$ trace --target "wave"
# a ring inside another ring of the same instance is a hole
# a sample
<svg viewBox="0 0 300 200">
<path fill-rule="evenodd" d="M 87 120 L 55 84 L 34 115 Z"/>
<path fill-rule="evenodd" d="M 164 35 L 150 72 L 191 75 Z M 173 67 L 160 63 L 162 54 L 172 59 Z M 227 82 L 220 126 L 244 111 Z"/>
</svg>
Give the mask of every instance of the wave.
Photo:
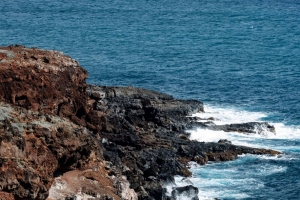
<svg viewBox="0 0 300 200">
<path fill-rule="evenodd" d="M 214 123 L 218 125 L 230 124 L 233 123 L 243 123 L 257 121 L 261 121 L 260 119 L 264 118 L 268 116 L 266 113 L 260 112 L 251 112 L 231 107 L 218 107 L 209 105 L 205 105 L 205 112 L 203 113 L 197 113 L 192 116 L 198 117 L 203 119 L 207 119 L 213 117 L 214 119 Z"/>
<path fill-rule="evenodd" d="M 188 131 L 190 134 L 190 139 L 207 142 L 217 142 L 221 139 L 225 139 L 230 140 L 233 144 L 261 148 L 266 148 L 275 149 L 283 152 L 284 154 L 275 156 L 261 155 L 240 155 L 237 160 L 218 163 L 210 162 L 206 166 L 201 166 L 195 163 L 190 163 L 190 168 L 193 174 L 192 178 L 188 179 L 194 186 L 199 188 L 199 199 L 204 200 L 208 200 L 216 198 L 227 199 L 245 199 L 252 198 L 256 196 L 262 195 L 260 191 L 264 191 L 269 192 L 263 195 L 269 196 L 272 191 L 268 189 L 269 185 L 272 181 L 264 178 L 268 176 L 273 177 L 281 177 L 283 174 L 290 173 L 289 164 L 293 165 L 299 160 L 300 144 L 300 126 L 291 126 L 281 123 L 270 121 L 269 124 L 274 126 L 276 133 L 270 132 L 264 129 L 263 134 L 256 133 L 252 134 L 247 134 L 232 132 L 217 131 L 200 128 L 196 128 Z M 211 121 L 218 125 L 254 122 L 263 122 L 268 117 L 268 113 L 258 112 L 252 112 L 230 107 L 215 107 L 209 105 L 205 107 L 205 113 L 196 113 L 192 117 L 198 117 L 199 121 L 206 122 Z M 180 178 L 176 178 L 176 184 L 183 184 Z"/>
<path fill-rule="evenodd" d="M 201 166 L 193 162 L 189 163 L 190 169 L 193 173 L 193 177 L 188 178 L 184 178 L 180 176 L 175 176 L 175 185 L 181 187 L 187 185 L 192 185 L 199 188 L 199 200 L 209 200 L 217 198 L 240 199 L 251 198 L 255 191 L 263 190 L 267 187 L 263 177 L 269 176 L 278 173 L 285 173 L 288 167 L 280 163 L 274 163 L 273 160 L 289 160 L 288 156 L 247 155 L 246 155 L 241 155 L 239 159 L 232 161 L 217 163 L 213 163 L 203 166 Z M 263 160 L 267 160 L 267 162 L 263 162 Z M 178 199 L 184 199 L 183 197 Z"/>
<path fill-rule="evenodd" d="M 246 199 L 256 197 L 258 191 L 265 191 L 270 192 L 268 188 L 270 183 L 265 177 L 280 177 L 284 174 L 289 173 L 289 164 L 293 163 L 299 160 L 300 144 L 300 126 L 289 126 L 283 123 L 267 122 L 275 127 L 276 134 L 265 129 L 262 134 L 257 133 L 251 134 L 247 134 L 232 132 L 217 131 L 200 128 L 196 128 L 188 131 L 190 134 L 190 139 L 207 142 L 217 142 L 221 139 L 225 139 L 230 140 L 233 144 L 254 147 L 275 149 L 283 152 L 284 154 L 275 156 L 261 155 L 239 155 L 239 159 L 231 161 L 216 163 L 210 161 L 207 165 L 201 166 L 194 162 L 189 163 L 190 169 L 193 174 L 192 178 L 175 177 L 175 184 L 180 187 L 191 184 L 199 189 L 199 199 L 204 200 L 209 200 L 217 198 L 226 199 Z M 206 122 L 211 121 L 218 125 L 254 122 L 263 122 L 265 118 L 269 117 L 267 113 L 259 112 L 252 112 L 230 107 L 215 107 L 209 105 L 205 107 L 205 113 L 196 113 L 192 117 L 198 117 L 199 121 Z"/>
<path fill-rule="evenodd" d="M 298 144 L 295 145 L 287 144 L 284 141 L 288 140 L 293 141 L 300 141 L 300 126 L 289 126 L 282 123 L 267 122 L 275 127 L 275 134 L 269 131 L 263 126 L 257 128 L 256 133 L 252 134 L 244 134 L 236 132 L 230 132 L 218 131 L 200 128 L 197 128 L 186 131 L 190 133 L 190 139 L 195 140 L 207 142 L 216 142 L 221 139 L 225 139 L 230 140 L 233 144 L 261 148 L 274 148 L 278 150 L 286 150 L 291 146 L 297 147 Z M 259 112 L 253 112 L 242 110 L 237 108 L 229 107 L 218 107 L 207 105 L 205 108 L 205 113 L 197 113 L 191 116 L 198 117 L 200 122 L 212 122 L 217 125 L 234 124 L 252 122 L 263 122 L 263 118 L 269 117 L 267 113 Z"/>
</svg>

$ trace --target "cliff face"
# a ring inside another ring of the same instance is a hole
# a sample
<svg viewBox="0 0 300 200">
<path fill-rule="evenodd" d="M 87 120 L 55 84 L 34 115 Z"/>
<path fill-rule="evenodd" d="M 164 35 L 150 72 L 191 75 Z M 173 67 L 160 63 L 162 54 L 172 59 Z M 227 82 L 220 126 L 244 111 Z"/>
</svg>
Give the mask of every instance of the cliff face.
<svg viewBox="0 0 300 200">
<path fill-rule="evenodd" d="M 74 60 L 57 51 L 48 51 L 32 48 L 25 48 L 21 46 L 0 47 L 0 140 L 1 144 L 0 149 L 0 187 L 2 191 L 8 193 L 0 193 L 0 197 L 7 199 L 8 194 L 17 199 L 46 199 L 49 195 L 49 189 L 54 182 L 54 178 L 73 170 L 81 170 L 77 175 L 80 179 L 77 186 L 72 188 L 65 196 L 79 191 L 80 183 L 97 189 L 92 190 L 93 194 L 101 193 L 103 198 L 107 195 L 118 199 L 113 188 L 113 181 L 106 178 L 106 172 L 102 154 L 102 146 L 97 139 L 85 125 L 83 117 L 90 109 L 86 88 L 85 80 L 88 73 Z M 95 179 L 104 182 L 112 189 L 97 187 L 100 183 L 88 184 L 88 180 L 92 181 Z M 52 193 L 55 197 L 65 197 L 62 195 L 58 196 L 55 189 Z M 81 188 L 82 192 L 91 192 L 89 187 L 86 191 Z M 69 183 L 65 181 L 65 186 Z"/>
<path fill-rule="evenodd" d="M 195 141 L 190 141 L 185 130 L 194 126 L 209 127 L 205 124 L 198 123 L 196 118 L 185 117 L 196 112 L 204 112 L 203 104 L 199 101 L 189 100 L 178 100 L 169 95 L 148 90 L 130 87 L 101 87 L 86 84 L 87 72 L 74 60 L 56 51 L 48 51 L 20 46 L 0 47 L 0 181 L 0 198 L 9 199 L 74 199 L 75 197 L 97 199 L 172 199 L 176 197 L 167 197 L 163 188 L 163 183 L 173 181 L 173 175 L 191 176 L 186 164 L 191 160 L 203 164 L 209 161 L 223 161 L 235 159 L 241 153 L 264 154 L 279 154 L 276 151 L 237 146 L 223 140 L 218 143 L 202 143 Z M 213 129 L 243 132 L 252 129 L 251 124 L 242 125 L 214 126 L 208 126 Z M 197 195 L 198 190 L 192 186 L 184 188 L 174 188 L 174 194 L 188 190 Z"/>
</svg>

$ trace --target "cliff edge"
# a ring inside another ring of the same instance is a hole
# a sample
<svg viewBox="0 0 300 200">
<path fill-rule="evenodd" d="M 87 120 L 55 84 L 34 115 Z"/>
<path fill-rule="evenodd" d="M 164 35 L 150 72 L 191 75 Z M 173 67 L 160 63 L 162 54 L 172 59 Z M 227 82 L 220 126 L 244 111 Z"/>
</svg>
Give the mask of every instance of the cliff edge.
<svg viewBox="0 0 300 200">
<path fill-rule="evenodd" d="M 176 195 L 167 195 L 163 184 L 174 182 L 174 175 L 191 176 L 187 163 L 193 161 L 203 165 L 209 161 L 224 161 L 236 159 L 238 155 L 246 153 L 257 154 L 280 154 L 273 150 L 236 146 L 225 140 L 215 143 L 207 143 L 189 140 L 189 135 L 184 131 L 196 126 L 211 127 L 198 122 L 197 118 L 185 117 L 196 112 L 204 112 L 203 103 L 195 100 L 178 100 L 169 95 L 149 90 L 130 87 L 110 87 L 91 85 L 86 84 L 87 72 L 76 61 L 60 52 L 44 50 L 17 45 L 0 48 L 0 181 L 0 198 L 11 199 L 112 199 L 150 200 L 156 199 L 176 199 Z M 252 123 L 248 124 L 232 125 L 216 127 L 211 129 L 243 132 L 251 129 Z M 177 194 L 188 190 L 194 193 L 193 199 L 197 199 L 198 190 L 192 186 L 180 188 L 174 188 L 172 194 Z M 271 130 L 275 128 L 264 123 Z"/>
</svg>

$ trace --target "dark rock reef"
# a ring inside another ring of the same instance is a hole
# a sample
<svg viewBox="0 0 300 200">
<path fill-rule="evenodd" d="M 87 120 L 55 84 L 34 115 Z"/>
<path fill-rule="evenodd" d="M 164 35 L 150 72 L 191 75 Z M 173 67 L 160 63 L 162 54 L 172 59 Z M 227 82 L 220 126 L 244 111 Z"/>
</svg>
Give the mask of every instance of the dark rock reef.
<svg viewBox="0 0 300 200">
<path fill-rule="evenodd" d="M 217 125 L 212 121 L 207 121 L 209 122 L 196 122 L 195 121 L 194 126 L 217 131 L 232 132 L 237 132 L 245 134 L 259 134 L 264 135 L 268 133 L 276 134 L 275 127 L 265 122 L 250 122 L 237 124 L 233 124 Z"/>
<path fill-rule="evenodd" d="M 221 140 L 217 143 L 208 143 L 191 141 L 185 130 L 198 126 L 211 129 L 244 132 L 252 132 L 258 124 L 254 123 L 234 125 L 212 126 L 207 124 L 199 123 L 195 117 L 185 117 L 196 112 L 204 112 L 203 104 L 195 100 L 178 100 L 169 95 L 144 89 L 129 87 L 104 87 L 86 84 L 87 73 L 75 60 L 56 51 L 48 51 L 16 45 L 0 48 L 0 170 L 0 198 L 9 199 L 73 199 L 77 198 L 88 199 L 129 199 L 133 200 L 174 199 L 179 195 L 190 195 L 192 199 L 197 199 L 198 189 L 191 186 L 174 188 L 171 195 L 167 196 L 163 184 L 174 182 L 174 175 L 191 176 L 187 163 L 193 161 L 202 164 L 212 161 L 225 161 L 236 159 L 238 155 L 247 153 L 254 154 L 280 154 L 273 150 L 253 148 L 233 145 L 230 141 Z M 271 125 L 263 124 L 271 129 Z"/>
</svg>

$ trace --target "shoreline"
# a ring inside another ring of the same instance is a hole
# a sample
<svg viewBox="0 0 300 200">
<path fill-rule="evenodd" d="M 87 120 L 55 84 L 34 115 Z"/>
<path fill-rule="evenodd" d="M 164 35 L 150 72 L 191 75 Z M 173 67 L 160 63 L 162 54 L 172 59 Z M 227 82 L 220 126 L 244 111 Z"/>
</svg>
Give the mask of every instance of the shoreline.
<svg viewBox="0 0 300 200">
<path fill-rule="evenodd" d="M 204 112 L 203 103 L 196 100 L 183 100 L 175 99 L 170 95 L 140 88 L 128 87 L 111 87 L 90 85 L 86 83 L 87 73 L 75 60 L 56 51 L 49 51 L 17 45 L 0 48 L 0 96 L 2 105 L 0 112 L 2 146 L 1 157 L 3 176 L 1 197 L 5 195 L 10 195 L 11 199 L 19 198 L 46 199 L 81 197 L 85 196 L 96 199 L 129 199 L 138 200 L 162 199 L 171 200 L 186 192 L 194 193 L 193 200 L 197 199 L 198 190 L 194 186 L 173 188 L 171 197 L 167 196 L 161 182 L 174 182 L 174 175 L 180 175 L 185 177 L 192 176 L 187 166 L 190 160 L 202 165 L 210 161 L 226 161 L 236 159 L 238 155 L 249 153 L 258 155 L 265 154 L 277 155 L 281 153 L 274 150 L 233 145 L 230 141 L 224 140 L 217 142 L 200 142 L 189 139 L 189 134 L 185 131 L 193 127 L 201 127 L 206 129 L 252 133 L 257 126 L 263 126 L 272 131 L 274 127 L 264 122 L 218 125 L 213 123 L 199 122 L 198 117 L 185 117 L 197 112 Z M 74 180 L 78 181 L 76 186 L 71 184 Z"/>
</svg>

